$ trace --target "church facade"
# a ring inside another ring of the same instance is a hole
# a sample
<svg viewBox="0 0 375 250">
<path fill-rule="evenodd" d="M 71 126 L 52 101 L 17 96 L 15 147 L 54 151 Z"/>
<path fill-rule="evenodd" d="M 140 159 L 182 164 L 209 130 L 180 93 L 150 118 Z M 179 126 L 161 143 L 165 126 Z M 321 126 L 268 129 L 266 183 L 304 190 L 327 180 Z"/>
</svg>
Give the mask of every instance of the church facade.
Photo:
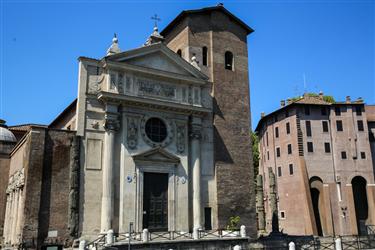
<svg viewBox="0 0 375 250">
<path fill-rule="evenodd" d="M 116 36 L 104 57 L 100 59 L 79 57 L 78 98 L 46 128 L 33 128 L 27 131 L 19 143 L 31 136 L 30 131 L 44 130 L 55 146 L 59 142 L 66 146 L 70 140 L 70 152 L 63 151 L 65 159 L 60 164 L 61 168 L 49 175 L 45 174 L 48 162 L 41 160 L 42 182 L 62 172 L 69 181 L 59 186 L 41 185 L 45 188 L 60 188 L 66 201 L 60 210 L 49 210 L 49 216 L 53 217 L 53 213 L 61 214 L 60 226 L 53 227 L 54 223 L 44 223 L 40 213 L 34 219 L 38 221 L 34 234 L 28 238 L 37 238 L 39 247 L 54 237 L 60 242 L 78 238 L 92 240 L 111 229 L 116 233 L 125 233 L 131 229 L 139 233 L 146 228 L 150 231 L 160 231 L 191 232 L 197 229 L 211 230 L 226 227 L 231 217 L 239 216 L 241 225 L 246 225 L 249 237 L 256 237 L 255 205 L 250 132 L 250 108 L 248 70 L 247 37 L 253 30 L 223 7 L 219 5 L 197 10 L 183 11 L 160 34 L 156 26 L 150 37 L 142 47 L 122 52 Z M 26 241 L 23 236 L 28 214 L 11 230 L 6 232 L 6 245 L 15 245 Z M 28 209 L 25 192 L 17 197 L 20 214 Z M 49 191 L 51 205 L 57 202 L 54 192 Z M 9 212 L 5 211 L 5 229 L 12 223 L 7 217 Z M 11 155 L 17 154 L 17 145 Z M 28 183 L 25 173 L 25 190 Z M 67 140 L 60 138 L 64 133 Z M 13 160 L 10 155 L 10 169 Z M 39 209 L 35 203 L 33 209 Z M 23 150 L 34 150 L 30 147 Z"/>
</svg>

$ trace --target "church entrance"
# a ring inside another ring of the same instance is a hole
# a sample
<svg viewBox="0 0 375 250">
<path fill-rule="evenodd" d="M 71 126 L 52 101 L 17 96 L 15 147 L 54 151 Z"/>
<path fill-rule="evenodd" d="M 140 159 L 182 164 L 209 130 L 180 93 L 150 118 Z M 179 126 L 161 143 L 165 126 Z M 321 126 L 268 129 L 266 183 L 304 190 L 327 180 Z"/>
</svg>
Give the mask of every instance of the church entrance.
<svg viewBox="0 0 375 250">
<path fill-rule="evenodd" d="M 146 228 L 150 231 L 168 231 L 168 173 L 152 173 L 144 172 L 144 181 L 143 204 L 143 228 Z"/>
</svg>

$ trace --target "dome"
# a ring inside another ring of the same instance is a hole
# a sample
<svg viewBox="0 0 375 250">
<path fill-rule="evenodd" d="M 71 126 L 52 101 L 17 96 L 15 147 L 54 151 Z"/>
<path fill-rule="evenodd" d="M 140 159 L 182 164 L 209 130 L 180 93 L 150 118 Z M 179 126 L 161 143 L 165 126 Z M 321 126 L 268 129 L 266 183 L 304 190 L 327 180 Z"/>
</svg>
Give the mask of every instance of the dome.
<svg viewBox="0 0 375 250">
<path fill-rule="evenodd" d="M 5 124 L 5 121 L 0 119 L 0 142 L 17 142 L 17 140 L 13 133 L 8 129 L 7 128 Z"/>
</svg>

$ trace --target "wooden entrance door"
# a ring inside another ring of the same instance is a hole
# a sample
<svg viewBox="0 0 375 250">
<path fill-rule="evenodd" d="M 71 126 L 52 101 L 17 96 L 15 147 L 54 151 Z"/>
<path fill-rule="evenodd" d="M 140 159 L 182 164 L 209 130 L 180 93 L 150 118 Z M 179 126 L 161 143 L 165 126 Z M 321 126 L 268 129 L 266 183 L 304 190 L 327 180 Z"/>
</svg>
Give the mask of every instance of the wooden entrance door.
<svg viewBox="0 0 375 250">
<path fill-rule="evenodd" d="M 168 174 L 158 173 L 147 173 L 147 171 L 144 175 L 144 181 L 143 204 L 143 228 L 146 228 L 150 231 L 168 231 Z"/>
</svg>

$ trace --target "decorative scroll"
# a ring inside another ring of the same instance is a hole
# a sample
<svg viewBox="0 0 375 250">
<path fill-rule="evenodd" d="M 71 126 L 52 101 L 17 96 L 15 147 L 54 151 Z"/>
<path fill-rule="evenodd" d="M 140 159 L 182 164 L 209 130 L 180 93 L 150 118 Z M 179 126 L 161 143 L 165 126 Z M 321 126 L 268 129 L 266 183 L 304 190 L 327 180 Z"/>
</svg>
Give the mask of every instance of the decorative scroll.
<svg viewBox="0 0 375 250">
<path fill-rule="evenodd" d="M 129 148 L 132 149 L 136 149 L 138 142 L 138 119 L 133 117 L 128 117 L 127 120 L 127 143 Z"/>
<path fill-rule="evenodd" d="M 110 131 L 117 131 L 119 129 L 120 125 L 120 123 L 118 119 L 117 115 L 113 114 L 107 114 L 105 115 L 105 119 L 104 126 L 105 130 Z"/>
</svg>

